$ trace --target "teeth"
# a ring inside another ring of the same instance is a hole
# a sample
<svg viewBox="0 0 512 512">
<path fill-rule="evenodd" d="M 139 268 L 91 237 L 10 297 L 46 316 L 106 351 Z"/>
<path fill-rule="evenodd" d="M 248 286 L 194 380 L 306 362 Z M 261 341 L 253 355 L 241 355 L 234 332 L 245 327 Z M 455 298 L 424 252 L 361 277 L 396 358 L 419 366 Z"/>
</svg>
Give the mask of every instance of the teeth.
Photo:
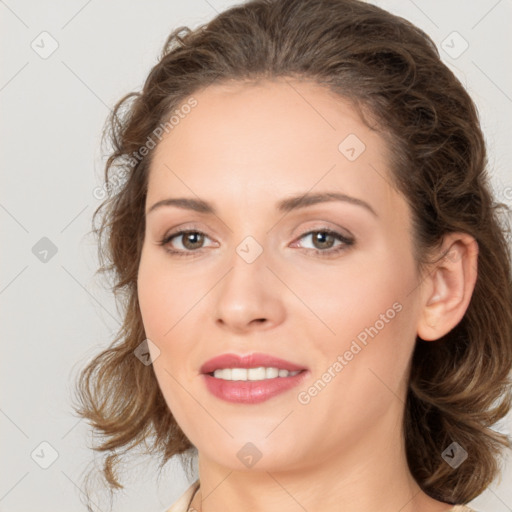
<svg viewBox="0 0 512 512">
<path fill-rule="evenodd" d="M 277 377 L 284 377 L 293 376 L 299 373 L 301 371 L 290 371 L 273 367 L 259 367 L 257 368 L 252 368 L 248 369 L 244 368 L 232 368 L 218 369 L 214 371 L 214 377 L 225 380 L 244 381 L 253 381 L 276 378 Z"/>
</svg>

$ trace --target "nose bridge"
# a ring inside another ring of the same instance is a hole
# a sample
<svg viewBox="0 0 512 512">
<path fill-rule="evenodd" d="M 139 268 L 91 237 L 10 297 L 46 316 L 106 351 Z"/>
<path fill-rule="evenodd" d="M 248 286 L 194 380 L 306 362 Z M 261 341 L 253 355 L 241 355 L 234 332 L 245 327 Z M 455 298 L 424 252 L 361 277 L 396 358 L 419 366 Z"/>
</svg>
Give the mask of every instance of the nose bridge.
<svg viewBox="0 0 512 512">
<path fill-rule="evenodd" d="M 257 260 L 266 259 L 261 257 L 264 251 L 263 245 L 255 238 L 251 235 L 248 235 L 239 243 L 235 250 L 240 259 L 242 259 L 247 265 L 251 265 L 257 261 Z"/>
<path fill-rule="evenodd" d="M 234 251 L 229 263 L 231 269 L 229 273 L 226 277 L 230 287 L 234 287 L 234 292 L 242 295 L 247 293 L 254 298 L 261 293 L 260 287 L 266 283 L 268 270 L 266 266 L 268 262 L 268 251 L 252 234 L 244 237 L 240 243 L 234 247 Z"/>
<path fill-rule="evenodd" d="M 268 260 L 269 250 L 272 233 L 268 234 L 268 219 L 261 215 L 259 217 L 252 212 L 257 211 L 252 207 L 252 203 L 247 193 L 243 192 L 239 198 L 238 209 L 239 215 L 235 221 L 230 223 L 231 236 L 230 237 L 234 243 L 233 246 L 234 253 L 230 261 L 231 266 L 235 267 L 231 272 L 238 272 L 251 274 L 257 270 L 263 273 L 269 271 L 265 268 L 265 264 Z"/>
<path fill-rule="evenodd" d="M 281 292 L 278 281 L 272 286 L 273 275 L 267 267 L 269 261 L 267 251 L 255 237 L 248 235 L 236 246 L 229 262 L 229 269 L 218 289 L 215 300 L 215 310 L 216 320 L 241 330 L 254 320 L 258 320 L 258 323 L 264 320 L 275 322 L 277 317 L 283 312 L 279 304 Z"/>
</svg>

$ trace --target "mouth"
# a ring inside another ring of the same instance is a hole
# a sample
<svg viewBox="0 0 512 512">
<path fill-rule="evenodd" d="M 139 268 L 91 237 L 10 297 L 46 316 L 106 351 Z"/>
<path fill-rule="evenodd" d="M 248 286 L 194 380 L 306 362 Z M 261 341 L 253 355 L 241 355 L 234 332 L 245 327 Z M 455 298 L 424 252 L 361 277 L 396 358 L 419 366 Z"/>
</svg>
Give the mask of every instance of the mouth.
<svg viewBox="0 0 512 512">
<path fill-rule="evenodd" d="M 227 353 L 215 357 L 205 362 L 200 368 L 200 372 L 204 374 L 213 374 L 219 370 L 230 370 L 231 374 L 235 371 L 235 376 L 240 375 L 245 380 L 246 378 L 242 372 L 238 373 L 236 370 L 258 370 L 251 373 L 255 378 L 256 381 L 266 377 L 267 369 L 271 379 L 272 378 L 279 376 L 279 371 L 284 376 L 283 371 L 293 372 L 307 369 L 306 367 L 268 354 L 256 353 L 245 355 L 240 355 L 231 353 Z M 265 375 L 264 377 L 261 368 L 265 368 Z M 230 373 L 226 371 L 225 376 L 229 377 Z M 227 378 L 225 380 L 232 380 Z"/>
<path fill-rule="evenodd" d="M 216 377 L 208 373 L 202 375 L 206 388 L 212 396 L 223 401 L 238 404 L 257 404 L 271 399 L 279 395 L 285 396 L 288 391 L 297 386 L 305 379 L 308 374 L 308 370 L 304 370 L 282 377 L 272 377 L 254 381 L 248 380 L 229 380 L 222 378 Z"/>
<path fill-rule="evenodd" d="M 265 367 L 250 368 L 227 368 L 217 369 L 214 371 L 206 374 L 212 377 L 228 381 L 258 381 L 270 379 L 292 377 L 307 370 L 302 370 L 290 371 L 286 369 L 274 367 Z"/>
<path fill-rule="evenodd" d="M 252 354 L 241 356 L 234 354 L 224 354 L 208 361 L 200 368 L 206 387 L 211 394 L 220 399 L 231 403 L 248 404 L 260 403 L 289 390 L 304 380 L 309 372 L 308 368 L 302 367 L 298 364 L 265 354 Z"/>
</svg>

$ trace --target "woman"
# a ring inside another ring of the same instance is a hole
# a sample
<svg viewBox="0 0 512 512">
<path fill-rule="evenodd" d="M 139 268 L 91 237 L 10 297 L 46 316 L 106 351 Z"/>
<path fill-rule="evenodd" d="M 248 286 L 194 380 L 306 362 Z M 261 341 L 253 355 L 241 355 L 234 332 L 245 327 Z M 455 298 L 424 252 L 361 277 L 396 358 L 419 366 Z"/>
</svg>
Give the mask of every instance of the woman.
<svg viewBox="0 0 512 512">
<path fill-rule="evenodd" d="M 472 510 L 464 505 L 484 491 L 498 474 L 501 451 L 511 440 L 491 428 L 511 408 L 512 316 L 510 254 L 486 172 L 485 145 L 474 104 L 456 77 L 441 61 L 433 41 L 411 23 L 370 4 L 354 0 L 254 0 L 227 10 L 196 31 L 183 28 L 173 31 L 140 93 L 129 94 L 118 103 L 110 120 L 113 151 L 106 165 L 106 185 L 123 169 L 128 180 L 96 212 L 106 209 L 98 230 L 103 271 L 113 272 L 116 293 L 123 293 L 125 321 L 115 341 L 86 367 L 79 381 L 79 413 L 107 438 L 96 450 L 107 452 L 103 474 L 112 489 L 122 487 L 114 473 L 119 454 L 143 443 L 165 464 L 176 453 L 189 461 L 197 454 L 199 478 L 169 511 L 287 510 L 439 512 Z"/>
</svg>

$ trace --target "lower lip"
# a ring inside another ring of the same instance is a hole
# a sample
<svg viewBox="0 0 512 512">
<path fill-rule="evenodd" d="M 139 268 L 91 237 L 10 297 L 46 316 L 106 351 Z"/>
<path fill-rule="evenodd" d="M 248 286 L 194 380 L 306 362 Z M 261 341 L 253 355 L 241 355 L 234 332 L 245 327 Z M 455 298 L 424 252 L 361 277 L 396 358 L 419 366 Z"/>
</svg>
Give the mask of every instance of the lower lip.
<svg viewBox="0 0 512 512">
<path fill-rule="evenodd" d="M 216 397 L 229 402 L 236 403 L 254 404 L 263 402 L 275 396 L 285 392 L 298 385 L 305 377 L 308 372 L 305 370 L 293 376 L 275 378 L 256 381 L 230 381 L 216 378 L 208 374 L 203 374 L 207 388 Z"/>
</svg>

